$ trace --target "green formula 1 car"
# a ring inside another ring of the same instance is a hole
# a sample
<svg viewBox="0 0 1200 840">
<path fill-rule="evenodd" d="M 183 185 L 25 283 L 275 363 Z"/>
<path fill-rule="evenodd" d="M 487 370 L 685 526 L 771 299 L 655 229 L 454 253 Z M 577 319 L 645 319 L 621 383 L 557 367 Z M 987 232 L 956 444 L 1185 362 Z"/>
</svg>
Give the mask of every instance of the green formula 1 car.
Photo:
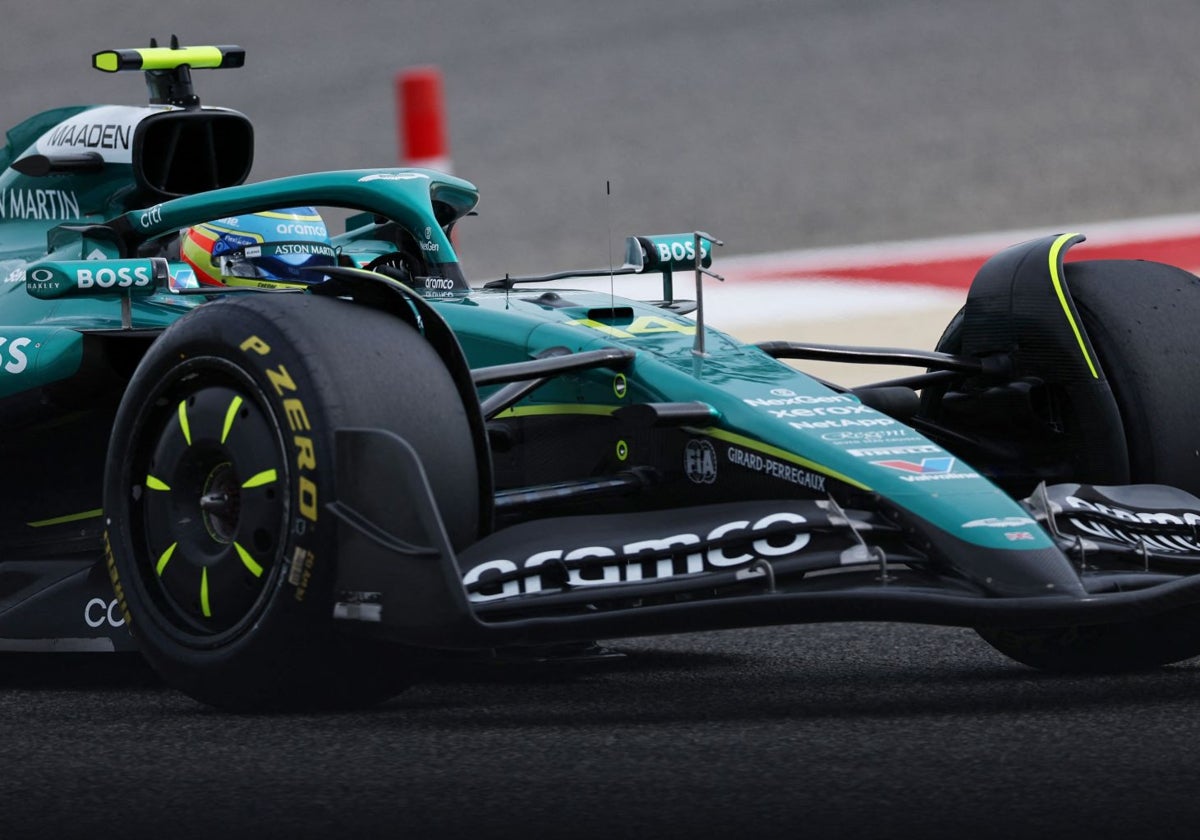
<svg viewBox="0 0 1200 840">
<path fill-rule="evenodd" d="M 702 298 L 716 240 L 705 234 L 630 237 L 621 274 L 648 274 L 647 302 L 546 284 L 610 270 L 467 282 L 450 231 L 478 202 L 472 183 L 431 170 L 394 168 L 322 172 L 247 185 L 254 131 L 243 114 L 199 105 L 192 70 L 242 64 L 239 47 L 171 47 L 97 53 L 97 68 L 145 72 L 150 105 L 60 108 L 13 127 L 0 159 L 0 449 L 5 469 L 0 512 L 0 649 L 141 651 L 168 682 L 202 701 L 232 709 L 347 706 L 388 698 L 413 678 L 415 661 L 436 652 L 518 649 L 637 635 L 829 620 L 909 621 L 972 627 L 1002 652 L 1037 668 L 1125 670 L 1179 661 L 1200 653 L 1200 434 L 1194 421 L 1200 379 L 1190 338 L 1200 314 L 1200 280 L 1184 271 L 1148 262 L 1066 262 L 1072 233 L 1019 244 L 986 263 L 935 352 L 738 341 L 705 325 Z M 813 378 L 780 359 L 831 359 L 909 366 L 888 382 L 848 390 Z M 317 207 L 345 210 L 345 232 L 331 236 Z"/>
</svg>

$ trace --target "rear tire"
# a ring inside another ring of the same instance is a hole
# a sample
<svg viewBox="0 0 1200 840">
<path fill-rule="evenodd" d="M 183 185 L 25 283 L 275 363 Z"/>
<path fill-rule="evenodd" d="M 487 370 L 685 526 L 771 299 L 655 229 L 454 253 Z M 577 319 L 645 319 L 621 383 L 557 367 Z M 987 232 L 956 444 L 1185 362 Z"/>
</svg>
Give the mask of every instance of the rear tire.
<svg viewBox="0 0 1200 840">
<path fill-rule="evenodd" d="M 1200 399 L 1200 365 L 1195 364 L 1195 326 L 1200 320 L 1200 278 L 1168 265 L 1138 261 L 1096 261 L 1065 264 L 1065 278 L 1081 320 L 1117 402 L 1127 444 L 1131 483 L 1163 483 L 1200 495 Z M 1012 630 L 979 627 L 978 632 L 993 647 L 1013 659 L 1036 668 L 1059 671 L 1110 672 L 1152 668 L 1200 655 L 1200 607 L 1189 607 L 1142 620 L 1114 625 Z M 937 348 L 952 353 L 961 346 L 962 312 L 951 321 Z M 1090 482 L 1083 474 L 1074 480 Z"/>
<path fill-rule="evenodd" d="M 351 426 L 384 428 L 402 436 L 419 452 L 456 548 L 478 538 L 478 472 L 468 414 L 448 372 L 433 348 L 409 325 L 387 314 L 346 301 L 300 294 L 263 294 L 207 303 L 174 324 L 153 344 L 132 379 L 114 423 L 105 481 L 108 566 L 130 629 L 146 657 L 167 682 L 203 702 L 235 711 L 362 706 L 383 700 L 403 688 L 411 677 L 402 652 L 381 642 L 345 636 L 333 619 L 337 562 L 337 524 L 321 506 L 334 498 L 334 429 Z"/>
</svg>

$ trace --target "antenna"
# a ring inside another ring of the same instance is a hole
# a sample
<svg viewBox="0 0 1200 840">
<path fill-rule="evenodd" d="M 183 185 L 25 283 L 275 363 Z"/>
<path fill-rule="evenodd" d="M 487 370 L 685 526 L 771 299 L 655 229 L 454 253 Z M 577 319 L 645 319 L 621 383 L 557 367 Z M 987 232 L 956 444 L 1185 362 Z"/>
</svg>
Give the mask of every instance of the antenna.
<svg viewBox="0 0 1200 840">
<path fill-rule="evenodd" d="M 611 181 L 606 179 L 606 211 L 608 227 L 608 256 L 610 287 L 610 310 L 615 309 L 615 282 L 613 262 L 612 247 L 613 228 L 612 223 L 611 186 Z"/>
</svg>

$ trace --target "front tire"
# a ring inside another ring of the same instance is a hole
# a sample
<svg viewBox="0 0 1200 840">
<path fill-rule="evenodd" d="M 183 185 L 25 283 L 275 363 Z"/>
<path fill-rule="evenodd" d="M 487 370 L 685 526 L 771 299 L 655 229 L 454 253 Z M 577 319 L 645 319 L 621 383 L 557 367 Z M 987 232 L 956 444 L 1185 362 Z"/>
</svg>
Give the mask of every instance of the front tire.
<svg viewBox="0 0 1200 840">
<path fill-rule="evenodd" d="M 1116 400 L 1128 448 L 1130 483 L 1160 483 L 1200 494 L 1200 427 L 1196 422 L 1200 389 L 1200 366 L 1195 364 L 1194 327 L 1200 319 L 1200 278 L 1172 266 L 1142 261 L 1091 261 L 1065 264 L 1065 278 L 1081 320 Z M 1189 607 L 1145 619 L 1113 625 L 1011 630 L 979 627 L 978 633 L 996 649 L 1015 660 L 1039 669 L 1078 672 L 1109 672 L 1143 670 L 1200 656 L 1200 607 Z M 961 344 L 962 312 L 951 322 L 937 349 L 953 353 Z M 1089 475 L 1078 475 L 1073 480 L 1090 484 Z"/>
<path fill-rule="evenodd" d="M 403 436 L 420 454 L 453 543 L 459 548 L 476 538 L 480 520 L 477 465 L 468 413 L 442 360 L 414 329 L 397 318 L 347 301 L 288 293 L 246 296 L 203 305 L 168 329 L 151 347 L 131 381 L 114 424 L 105 481 L 109 568 L 132 633 L 152 665 L 168 682 L 200 701 L 235 711 L 360 706 L 390 697 L 409 681 L 409 671 L 398 649 L 368 639 L 346 637 L 333 620 L 337 563 L 337 522 L 321 506 L 334 498 L 334 429 L 353 426 L 383 428 Z"/>
</svg>

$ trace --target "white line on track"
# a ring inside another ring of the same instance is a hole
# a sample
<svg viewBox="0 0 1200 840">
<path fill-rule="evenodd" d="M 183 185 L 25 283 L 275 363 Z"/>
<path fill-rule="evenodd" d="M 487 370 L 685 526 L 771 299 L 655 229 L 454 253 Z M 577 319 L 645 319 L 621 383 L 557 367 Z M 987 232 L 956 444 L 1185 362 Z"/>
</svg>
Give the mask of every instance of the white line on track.
<svg viewBox="0 0 1200 840">
<path fill-rule="evenodd" d="M 1151 242 L 1189 242 L 1200 238 L 1200 213 L 1043 228 L 1002 231 L 963 236 L 786 251 L 721 259 L 719 249 L 713 268 L 727 278 L 724 283 L 706 279 L 703 291 L 707 323 L 734 332 L 773 321 L 810 322 L 935 311 L 939 314 L 962 303 L 970 276 L 963 276 L 961 288 L 899 282 L 881 276 L 877 282 L 870 278 L 870 269 L 962 259 L 983 258 L 1012 245 L 1039 237 L 1074 230 L 1086 234 L 1088 242 L 1079 248 L 1104 247 L 1130 258 L 1140 256 L 1137 244 Z M 662 291 L 657 275 L 562 281 L 559 287 L 582 288 L 601 292 L 611 290 L 618 296 L 642 299 L 658 299 Z M 690 272 L 676 272 L 673 291 L 676 298 L 695 298 L 694 278 Z M 857 272 L 857 280 L 813 275 L 821 270 Z M 1181 266 L 1192 269 L 1200 266 L 1200 250 L 1193 264 Z"/>
</svg>

